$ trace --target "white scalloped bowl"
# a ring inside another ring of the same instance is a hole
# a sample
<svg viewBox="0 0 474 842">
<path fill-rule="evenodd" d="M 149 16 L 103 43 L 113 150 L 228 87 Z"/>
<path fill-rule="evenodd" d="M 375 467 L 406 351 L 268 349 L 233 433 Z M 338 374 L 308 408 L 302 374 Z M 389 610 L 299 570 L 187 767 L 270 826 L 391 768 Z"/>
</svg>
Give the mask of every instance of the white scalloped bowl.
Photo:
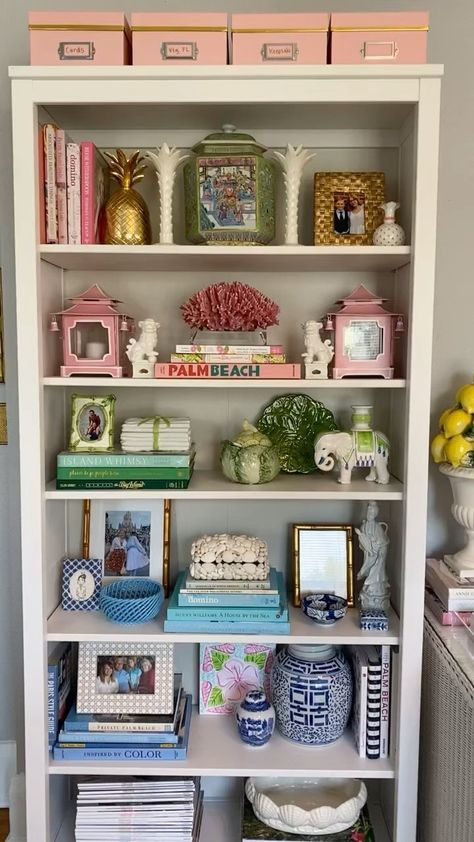
<svg viewBox="0 0 474 842">
<path fill-rule="evenodd" d="M 292 833 L 320 835 L 341 832 L 354 824 L 367 800 L 367 792 L 364 782 L 352 779 L 303 778 L 292 777 L 274 778 L 268 777 L 248 778 L 245 787 L 245 792 L 258 819 L 268 826 L 275 829 Z"/>
</svg>

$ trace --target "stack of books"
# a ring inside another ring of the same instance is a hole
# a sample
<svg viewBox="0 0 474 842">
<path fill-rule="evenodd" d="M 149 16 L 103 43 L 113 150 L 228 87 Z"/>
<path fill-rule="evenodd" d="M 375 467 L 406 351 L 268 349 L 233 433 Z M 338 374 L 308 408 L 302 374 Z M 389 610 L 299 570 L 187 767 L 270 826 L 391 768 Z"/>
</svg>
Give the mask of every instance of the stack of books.
<svg viewBox="0 0 474 842">
<path fill-rule="evenodd" d="M 425 603 L 441 625 L 468 625 L 471 614 L 474 610 L 474 579 L 464 579 L 458 576 L 456 572 L 446 560 L 440 561 L 433 559 L 426 559 L 426 574 Z"/>
<path fill-rule="evenodd" d="M 174 709 L 171 715 L 106 715 L 78 714 L 74 705 L 66 717 L 53 749 L 53 758 L 57 760 L 120 761 L 127 760 L 150 761 L 185 760 L 187 755 L 192 707 L 192 696 L 183 690 L 181 674 L 175 674 Z"/>
<path fill-rule="evenodd" d="M 296 379 L 301 378 L 301 365 L 287 362 L 282 345 L 229 345 L 207 344 L 178 344 L 168 363 L 155 363 L 155 378 L 166 378 L 193 377 L 207 379 L 229 378 Z"/>
<path fill-rule="evenodd" d="M 244 803 L 242 812 L 241 833 L 242 842 L 259 842 L 263 840 L 267 842 L 376 842 L 370 819 L 367 804 L 363 808 L 357 821 L 349 829 L 336 833 L 308 834 L 291 833 L 271 828 L 257 818 L 248 799 L 244 798 Z"/>
<path fill-rule="evenodd" d="M 119 778 L 99 777 L 78 782 L 75 834 L 75 842 L 97 842 L 98 839 L 113 842 L 120 839 L 161 840 L 174 840 L 178 842 L 198 842 L 202 816 L 203 796 L 199 778 L 174 777 L 146 778 Z"/>
<path fill-rule="evenodd" d="M 265 580 L 257 581 L 229 580 L 210 580 L 194 579 L 187 570 L 180 573 L 168 605 L 164 628 L 165 632 L 190 632 L 215 634 L 218 640 L 221 633 L 253 634 L 272 634 L 285 635 L 290 633 L 287 595 L 282 574 L 271 567 L 269 575 Z"/>
<path fill-rule="evenodd" d="M 109 193 L 109 172 L 106 160 L 90 140 L 77 143 L 70 141 L 65 132 L 52 122 L 39 127 L 38 139 L 39 149 L 40 242 L 44 243 L 57 244 L 93 244 L 103 241 L 104 228 L 102 212 Z"/>
<path fill-rule="evenodd" d="M 195 448 L 192 446 L 182 451 L 152 452 L 133 452 L 111 451 L 94 453 L 65 451 L 58 454 L 56 485 L 57 489 L 75 489 L 79 490 L 108 489 L 183 489 L 188 487 L 194 469 Z"/>
<path fill-rule="evenodd" d="M 359 757 L 371 759 L 385 758 L 389 756 L 390 723 L 391 715 L 393 656 L 390 645 L 368 646 L 359 645 L 349 648 L 353 664 L 354 686 L 354 696 L 352 718 L 352 728 L 356 747 Z"/>
</svg>

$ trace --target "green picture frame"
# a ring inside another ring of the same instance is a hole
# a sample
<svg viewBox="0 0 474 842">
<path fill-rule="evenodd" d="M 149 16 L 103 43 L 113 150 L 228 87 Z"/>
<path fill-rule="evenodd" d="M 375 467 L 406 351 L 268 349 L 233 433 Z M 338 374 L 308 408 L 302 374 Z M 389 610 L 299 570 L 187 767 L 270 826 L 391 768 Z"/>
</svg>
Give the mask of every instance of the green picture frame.
<svg viewBox="0 0 474 842">
<path fill-rule="evenodd" d="M 72 394 L 71 399 L 71 420 L 69 444 L 69 451 L 106 451 L 113 448 L 114 438 L 114 421 L 116 396 L 112 394 L 99 396 Z"/>
</svg>

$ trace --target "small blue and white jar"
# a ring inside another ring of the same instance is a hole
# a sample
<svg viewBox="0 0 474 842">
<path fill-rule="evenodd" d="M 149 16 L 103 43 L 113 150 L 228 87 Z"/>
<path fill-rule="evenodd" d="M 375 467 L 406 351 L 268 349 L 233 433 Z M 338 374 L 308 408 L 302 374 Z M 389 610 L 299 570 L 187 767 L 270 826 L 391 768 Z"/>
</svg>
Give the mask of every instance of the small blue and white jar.
<svg viewBox="0 0 474 842">
<path fill-rule="evenodd" d="M 275 726 L 275 711 L 273 706 L 268 700 L 263 690 L 257 689 L 249 691 L 236 709 L 236 716 L 240 737 L 242 741 L 252 746 L 257 747 L 265 745 L 270 739 L 273 733 Z"/>
<path fill-rule="evenodd" d="M 343 736 L 351 711 L 353 683 L 351 669 L 343 652 L 332 645 L 304 645 L 290 645 L 279 652 L 274 662 L 272 673 L 272 696 L 275 709 L 278 729 L 284 737 L 296 742 L 311 745 L 328 745 Z"/>
</svg>

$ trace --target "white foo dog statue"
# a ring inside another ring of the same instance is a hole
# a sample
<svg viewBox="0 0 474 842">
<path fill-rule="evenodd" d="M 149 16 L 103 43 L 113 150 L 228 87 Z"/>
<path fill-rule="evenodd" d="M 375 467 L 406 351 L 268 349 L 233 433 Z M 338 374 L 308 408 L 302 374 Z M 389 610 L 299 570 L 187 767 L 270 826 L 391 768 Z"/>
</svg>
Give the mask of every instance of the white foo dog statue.
<svg viewBox="0 0 474 842">
<path fill-rule="evenodd" d="M 310 320 L 303 324 L 305 351 L 302 355 L 305 361 L 305 375 L 307 379 L 328 379 L 328 365 L 331 361 L 334 355 L 334 349 L 330 339 L 322 340 L 319 332 L 324 328 L 322 322 Z"/>
<path fill-rule="evenodd" d="M 154 368 L 158 355 L 156 348 L 158 340 L 158 331 L 160 324 L 151 318 L 146 318 L 138 323 L 141 333 L 138 339 L 131 338 L 127 346 L 126 355 L 132 364 L 133 372 L 133 377 L 142 378 L 152 378 L 154 375 Z"/>
</svg>

